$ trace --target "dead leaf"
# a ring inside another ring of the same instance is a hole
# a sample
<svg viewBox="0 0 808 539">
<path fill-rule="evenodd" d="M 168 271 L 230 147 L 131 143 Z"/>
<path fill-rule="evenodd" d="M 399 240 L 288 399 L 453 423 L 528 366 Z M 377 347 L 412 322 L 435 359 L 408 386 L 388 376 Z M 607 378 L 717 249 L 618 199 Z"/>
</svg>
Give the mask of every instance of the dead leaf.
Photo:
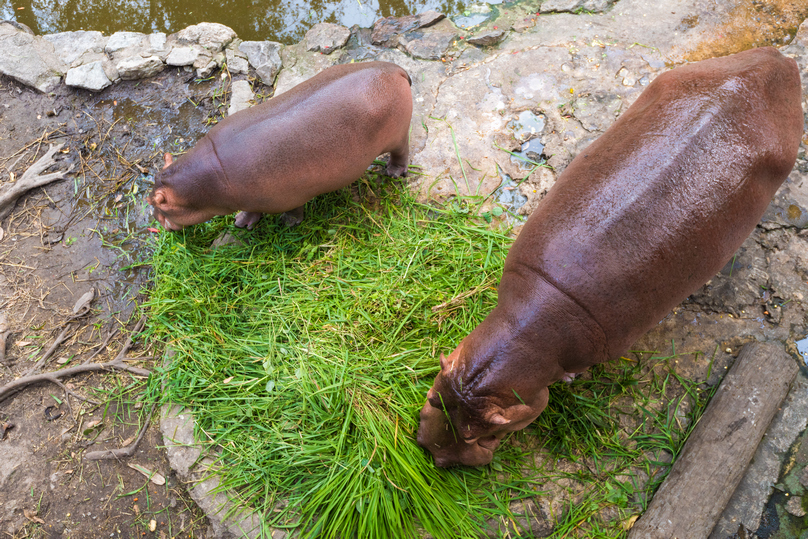
<svg viewBox="0 0 808 539">
<path fill-rule="evenodd" d="M 140 516 L 140 509 L 138 504 L 134 504 L 133 507 L 134 512 L 136 516 Z"/>
<path fill-rule="evenodd" d="M 37 516 L 37 512 L 35 511 L 30 511 L 27 509 L 23 509 L 24 516 L 29 520 L 33 522 L 41 524 L 45 524 L 44 520 L 43 520 Z"/>
<path fill-rule="evenodd" d="M 88 308 L 95 296 L 95 290 L 91 288 L 89 291 L 82 295 L 76 303 L 73 308 L 73 314 L 77 314 L 87 307 Z"/>
<path fill-rule="evenodd" d="M 28 341 L 18 341 L 17 344 L 18 347 L 23 347 L 32 344 L 32 342 Z"/>
<path fill-rule="evenodd" d="M 625 520 L 622 524 L 623 530 L 627 530 L 631 529 L 639 517 L 639 515 L 634 515 Z"/>
<path fill-rule="evenodd" d="M 230 382 L 233 378 L 233 376 L 231 376 L 223 380 L 223 383 L 226 384 Z"/>
<path fill-rule="evenodd" d="M 63 356 L 57 359 L 57 361 L 58 364 L 63 364 L 67 363 L 70 359 L 70 358 Z"/>
<path fill-rule="evenodd" d="M 159 486 L 164 485 L 166 481 L 164 476 L 157 472 L 155 472 L 141 465 L 129 463 L 128 466 L 133 469 L 139 472 L 150 479 L 153 483 Z"/>
<path fill-rule="evenodd" d="M 123 441 L 121 445 L 121 447 L 126 447 L 133 443 L 136 438 L 136 436 L 131 436 Z"/>
<path fill-rule="evenodd" d="M 94 420 L 85 424 L 82 430 L 82 431 L 84 435 L 88 435 L 94 428 L 98 426 L 101 422 L 100 420 Z"/>
</svg>

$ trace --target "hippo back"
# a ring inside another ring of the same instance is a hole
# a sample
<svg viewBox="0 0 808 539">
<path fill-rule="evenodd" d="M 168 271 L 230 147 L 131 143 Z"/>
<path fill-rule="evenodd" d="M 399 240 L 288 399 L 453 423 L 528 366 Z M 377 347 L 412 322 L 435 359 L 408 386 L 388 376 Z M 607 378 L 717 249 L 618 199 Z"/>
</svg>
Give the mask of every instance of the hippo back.
<svg viewBox="0 0 808 539">
<path fill-rule="evenodd" d="M 507 257 L 500 302 L 519 291 L 506 285 L 510 275 L 537 274 L 586 310 L 605 333 L 609 358 L 622 354 L 633 342 L 718 271 L 728 261 L 756 225 L 776 191 L 793 167 L 803 129 L 800 78 L 796 63 L 769 47 L 677 68 L 658 77 L 610 129 L 574 159 L 528 221 Z"/>
</svg>

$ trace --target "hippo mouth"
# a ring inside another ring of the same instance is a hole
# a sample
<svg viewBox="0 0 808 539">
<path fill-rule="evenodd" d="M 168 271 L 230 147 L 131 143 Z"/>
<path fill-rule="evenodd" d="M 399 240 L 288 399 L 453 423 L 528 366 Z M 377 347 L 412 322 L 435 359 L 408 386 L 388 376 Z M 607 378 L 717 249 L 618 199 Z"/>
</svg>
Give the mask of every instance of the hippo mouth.
<svg viewBox="0 0 808 539">
<path fill-rule="evenodd" d="M 427 399 L 421 413 L 421 419 L 417 439 L 418 444 L 432 453 L 436 465 L 440 467 L 448 467 L 456 465 L 481 466 L 487 464 L 492 461 L 494 450 L 501 444 L 498 436 L 494 434 L 483 437 L 470 442 L 455 437 L 453 428 L 443 410 L 433 407 Z"/>
<path fill-rule="evenodd" d="M 181 231 L 184 227 L 173 223 L 164 215 L 155 209 L 153 212 L 153 216 L 166 230 L 173 231 Z"/>
</svg>

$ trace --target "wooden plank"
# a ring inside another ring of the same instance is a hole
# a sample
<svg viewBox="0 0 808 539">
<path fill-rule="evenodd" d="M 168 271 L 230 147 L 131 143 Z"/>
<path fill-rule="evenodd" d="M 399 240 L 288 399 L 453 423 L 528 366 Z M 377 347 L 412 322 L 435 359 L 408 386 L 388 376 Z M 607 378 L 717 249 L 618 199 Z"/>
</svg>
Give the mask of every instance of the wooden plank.
<svg viewBox="0 0 808 539">
<path fill-rule="evenodd" d="M 761 439 L 784 398 L 799 369 L 795 361 L 780 346 L 753 342 L 744 346 L 685 445 L 668 476 L 655 494 L 648 508 L 630 531 L 628 539 L 696 539 L 708 537 L 747 468 Z"/>
</svg>

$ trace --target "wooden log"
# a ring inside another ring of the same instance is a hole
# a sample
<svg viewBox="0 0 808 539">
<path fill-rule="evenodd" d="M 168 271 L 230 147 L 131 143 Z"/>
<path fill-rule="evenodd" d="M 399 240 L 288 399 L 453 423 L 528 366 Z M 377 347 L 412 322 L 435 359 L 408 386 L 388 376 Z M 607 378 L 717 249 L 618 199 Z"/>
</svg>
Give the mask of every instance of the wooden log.
<svg viewBox="0 0 808 539">
<path fill-rule="evenodd" d="M 795 361 L 780 346 L 753 342 L 744 346 L 689 438 L 667 477 L 654 496 L 646 511 L 631 529 L 628 539 L 698 539 L 708 537 L 746 470 L 762 437 L 786 395 L 799 369 Z"/>
</svg>

